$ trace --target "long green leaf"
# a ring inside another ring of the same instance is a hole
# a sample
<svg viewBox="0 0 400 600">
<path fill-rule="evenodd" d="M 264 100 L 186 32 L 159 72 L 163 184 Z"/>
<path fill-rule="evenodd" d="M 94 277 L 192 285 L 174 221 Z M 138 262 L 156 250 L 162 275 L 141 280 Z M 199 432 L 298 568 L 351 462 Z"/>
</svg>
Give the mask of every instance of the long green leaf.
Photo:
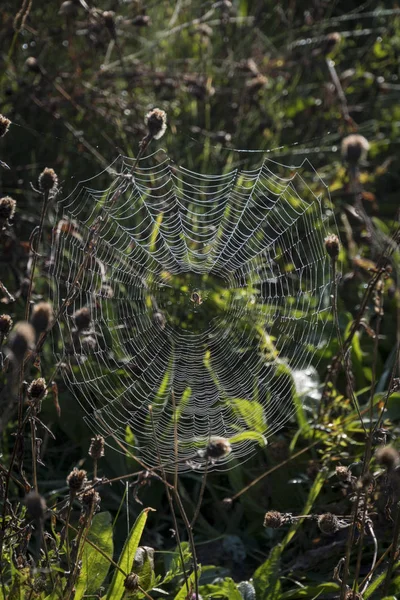
<svg viewBox="0 0 400 600">
<path fill-rule="evenodd" d="M 123 548 L 118 564 L 121 570 L 116 569 L 106 597 L 109 600 L 120 600 L 124 593 L 124 583 L 125 577 L 124 573 L 129 574 L 131 571 L 136 551 L 139 545 L 140 541 L 147 519 L 148 512 L 155 509 L 147 508 L 141 512 L 132 528 Z"/>
</svg>

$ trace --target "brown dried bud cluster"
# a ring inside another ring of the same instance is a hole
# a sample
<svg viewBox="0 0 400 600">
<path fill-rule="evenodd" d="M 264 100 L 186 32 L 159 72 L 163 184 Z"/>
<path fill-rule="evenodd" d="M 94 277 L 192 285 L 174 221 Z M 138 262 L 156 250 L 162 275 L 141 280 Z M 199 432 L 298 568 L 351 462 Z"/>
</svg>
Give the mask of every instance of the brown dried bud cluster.
<svg viewBox="0 0 400 600">
<path fill-rule="evenodd" d="M 77 330 L 80 331 L 87 329 L 88 329 L 91 323 L 91 315 L 89 310 L 87 307 L 83 307 L 75 312 L 73 316 Z"/>
<path fill-rule="evenodd" d="M 50 304 L 46 302 L 41 302 L 33 307 L 32 312 L 31 319 L 31 323 L 34 328 L 37 335 L 39 335 L 45 331 L 46 331 L 52 320 L 53 316 L 53 310 Z"/>
<path fill-rule="evenodd" d="M 104 450 L 105 442 L 103 437 L 101 436 L 95 436 L 95 437 L 91 439 L 91 443 L 89 449 L 89 454 L 92 459 L 97 460 L 102 457 L 104 456 Z"/>
<path fill-rule="evenodd" d="M 8 196 L 6 196 L 0 199 L 0 221 L 7 221 L 12 219 L 15 213 L 16 207 L 16 201 Z"/>
<path fill-rule="evenodd" d="M 375 456 L 378 463 L 379 464 L 388 470 L 392 470 L 398 466 L 400 461 L 399 453 L 396 449 L 391 446 L 387 446 L 380 448 L 376 451 Z"/>
<path fill-rule="evenodd" d="M 10 119 L 1 114 L 0 113 L 0 138 L 6 135 L 9 129 L 9 127 L 11 123 Z"/>
<path fill-rule="evenodd" d="M 340 245 L 338 236 L 334 234 L 331 234 L 326 237 L 324 241 L 325 243 L 325 247 L 328 254 L 331 258 L 336 260 L 339 255 Z"/>
<path fill-rule="evenodd" d="M 25 502 L 27 509 L 28 514 L 31 518 L 36 519 L 43 519 L 46 509 L 46 503 L 44 499 L 41 495 L 36 492 L 32 491 L 25 497 Z"/>
<path fill-rule="evenodd" d="M 99 494 L 95 491 L 94 487 L 84 492 L 81 497 L 81 500 L 84 510 L 90 511 L 91 510 L 96 511 L 100 504 L 101 499 Z"/>
<path fill-rule="evenodd" d="M 0 314 L 0 337 L 4 338 L 7 337 L 12 328 L 13 322 L 10 316 L 6 314 L 2 314 L 1 316 Z"/>
<path fill-rule="evenodd" d="M 150 137 L 156 139 L 160 139 L 164 134 L 166 130 L 167 122 L 167 117 L 166 112 L 160 109 L 156 108 L 147 113 L 145 117 L 145 123 L 148 129 L 148 133 Z"/>
<path fill-rule="evenodd" d="M 26 353 L 34 348 L 35 342 L 35 333 L 33 328 L 28 322 L 18 322 L 15 326 L 10 336 L 9 347 L 17 362 L 21 362 L 24 358 Z"/>
<path fill-rule="evenodd" d="M 58 187 L 58 178 L 55 172 L 52 168 L 48 168 L 46 167 L 40 175 L 39 178 L 39 188 L 43 193 L 56 192 Z"/>
<path fill-rule="evenodd" d="M 346 592 L 345 599 L 346 600 L 363 600 L 363 597 L 361 593 L 353 591 L 354 590 L 349 590 Z"/>
<path fill-rule="evenodd" d="M 337 517 L 331 513 L 326 513 L 319 516 L 318 521 L 318 527 L 322 533 L 331 534 L 335 533 L 339 528 L 339 521 Z"/>
<path fill-rule="evenodd" d="M 27 392 L 29 399 L 36 401 L 44 399 L 47 395 L 47 387 L 46 382 L 44 378 L 39 378 L 32 381 L 28 387 Z"/>
<path fill-rule="evenodd" d="M 216 460 L 223 458 L 231 452 L 232 448 L 230 443 L 228 439 L 221 437 L 214 436 L 216 437 L 211 437 L 207 446 L 205 455 L 208 458 Z"/>
<path fill-rule="evenodd" d="M 67 484 L 69 488 L 71 494 L 75 494 L 83 490 L 87 482 L 87 472 L 84 470 L 80 470 L 75 467 L 70 473 L 67 477 Z"/>
<path fill-rule="evenodd" d="M 341 152 L 343 160 L 354 166 L 357 165 L 360 160 L 365 160 L 370 146 L 366 138 L 358 134 L 351 134 L 342 140 L 341 148 Z"/>
<path fill-rule="evenodd" d="M 134 592 L 138 590 L 139 588 L 139 576 L 132 572 L 125 578 L 124 585 L 125 589 L 129 592 Z"/>
<path fill-rule="evenodd" d="M 336 475 L 339 480 L 345 482 L 349 481 L 351 478 L 351 473 L 347 467 L 343 466 L 337 466 L 336 469 Z"/>
<path fill-rule="evenodd" d="M 283 525 L 285 521 L 284 517 L 281 512 L 275 511 L 269 511 L 265 514 L 264 521 L 264 527 L 275 529 L 279 528 Z"/>
</svg>

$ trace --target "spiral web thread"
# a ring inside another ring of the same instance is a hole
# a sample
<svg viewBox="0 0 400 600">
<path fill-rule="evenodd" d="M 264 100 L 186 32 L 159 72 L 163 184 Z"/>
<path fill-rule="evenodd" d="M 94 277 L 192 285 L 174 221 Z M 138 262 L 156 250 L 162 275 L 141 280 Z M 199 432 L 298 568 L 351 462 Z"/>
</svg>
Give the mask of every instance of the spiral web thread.
<svg viewBox="0 0 400 600">
<path fill-rule="evenodd" d="M 255 447 L 284 424 L 294 411 L 290 369 L 306 369 L 328 343 L 331 326 L 330 305 L 330 266 L 323 239 L 335 229 L 328 227 L 329 212 L 320 193 L 328 192 L 307 160 L 298 167 L 286 167 L 268 159 L 252 171 L 233 170 L 222 175 L 199 174 L 174 164 L 162 150 L 140 161 L 132 175 L 133 161 L 122 156 L 99 177 L 112 183 L 100 191 L 92 186 L 96 177 L 78 185 L 71 195 L 59 203 L 50 263 L 51 288 L 56 311 L 67 298 L 67 313 L 53 336 L 53 345 L 66 382 L 84 408 L 88 424 L 97 433 L 102 433 L 110 440 L 126 441 L 127 424 L 133 433 L 132 450 L 151 467 L 159 464 L 158 453 L 167 466 L 177 461 L 181 469 L 202 468 L 207 463 L 203 452 L 212 436 L 229 438 L 233 451 L 217 463 L 228 469 L 232 456 L 241 461 L 247 459 Z M 87 331 L 77 332 L 73 315 L 84 306 L 90 310 L 91 323 Z"/>
</svg>

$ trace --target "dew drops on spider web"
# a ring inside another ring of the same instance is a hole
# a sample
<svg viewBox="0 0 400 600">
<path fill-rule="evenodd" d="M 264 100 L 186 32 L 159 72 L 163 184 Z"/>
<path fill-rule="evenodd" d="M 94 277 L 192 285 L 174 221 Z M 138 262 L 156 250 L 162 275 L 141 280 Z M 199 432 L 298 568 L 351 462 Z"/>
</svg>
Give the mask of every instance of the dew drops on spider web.
<svg viewBox="0 0 400 600">
<path fill-rule="evenodd" d="M 294 374 L 318 363 L 328 342 L 332 325 L 330 265 L 323 239 L 335 230 L 327 190 L 307 159 L 294 168 L 269 159 L 247 170 L 230 169 L 218 174 L 199 173 L 174 164 L 162 150 L 138 162 L 122 156 L 100 174 L 77 185 L 67 197 L 59 201 L 53 233 L 50 266 L 50 288 L 55 310 L 66 305 L 66 313 L 53 337 L 53 349 L 59 361 L 69 366 L 62 371 L 65 381 L 83 407 L 89 426 L 110 439 L 126 443 L 127 425 L 134 434 L 129 441 L 134 452 L 149 466 L 156 466 L 159 455 L 167 470 L 177 463 L 180 469 L 205 468 L 207 460 L 206 446 L 211 438 L 226 439 L 232 451 L 212 463 L 213 468 L 229 468 L 233 459 L 244 462 L 267 438 L 288 421 L 295 409 L 292 396 Z M 91 316 L 85 331 L 77 329 L 74 315 L 83 309 Z"/>
</svg>

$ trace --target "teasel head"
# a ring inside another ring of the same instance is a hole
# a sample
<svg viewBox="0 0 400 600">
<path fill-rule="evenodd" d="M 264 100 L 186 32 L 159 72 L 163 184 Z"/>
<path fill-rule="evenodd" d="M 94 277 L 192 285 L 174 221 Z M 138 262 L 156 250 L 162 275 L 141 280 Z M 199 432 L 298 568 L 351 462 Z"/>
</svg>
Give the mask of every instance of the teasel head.
<svg viewBox="0 0 400 600">
<path fill-rule="evenodd" d="M 10 335 L 9 344 L 9 348 L 11 351 L 13 356 L 17 363 L 21 363 L 24 359 L 28 351 L 33 351 L 35 344 L 35 333 L 32 325 L 26 322 L 18 322 L 13 329 Z"/>
<path fill-rule="evenodd" d="M 209 441 L 205 452 L 205 456 L 210 459 L 214 460 L 218 460 L 223 458 L 229 455 L 232 450 L 231 444 L 227 438 L 216 436 L 212 436 Z"/>
<path fill-rule="evenodd" d="M 5 115 L 0 114 L 0 138 L 5 136 L 8 132 L 11 122 L 11 120 L 4 116 Z"/>
<path fill-rule="evenodd" d="M 353 167 L 357 166 L 360 161 L 365 159 L 369 150 L 370 146 L 368 141 L 365 137 L 358 134 L 351 134 L 342 140 L 341 148 L 341 152 L 343 160 Z"/>
<path fill-rule="evenodd" d="M 166 112 L 160 109 L 156 108 L 147 113 L 145 117 L 145 123 L 147 127 L 149 138 L 159 140 L 164 134 L 166 130 L 167 124 L 167 117 Z"/>
<path fill-rule="evenodd" d="M 16 202 L 12 197 L 6 196 L 0 199 L 0 226 L 8 224 L 10 220 L 12 220 L 14 216 L 16 208 Z"/>
<path fill-rule="evenodd" d="M 47 194 L 55 195 L 58 189 L 58 178 L 54 170 L 54 169 L 46 167 L 42 172 L 39 177 L 39 189 L 42 193 Z"/>
<path fill-rule="evenodd" d="M 7 337 L 12 328 L 13 322 L 11 318 L 8 314 L 4 314 L 0 315 L 0 343 Z"/>
<path fill-rule="evenodd" d="M 45 332 L 51 323 L 53 318 L 53 310 L 51 305 L 47 302 L 41 302 L 33 306 L 32 313 L 30 321 L 32 325 L 35 330 L 37 338 L 41 333 Z"/>
<path fill-rule="evenodd" d="M 72 496 L 74 496 L 85 488 L 87 481 L 87 472 L 82 469 L 78 469 L 75 467 L 69 474 L 66 481 L 69 488 L 70 494 Z"/>
</svg>

